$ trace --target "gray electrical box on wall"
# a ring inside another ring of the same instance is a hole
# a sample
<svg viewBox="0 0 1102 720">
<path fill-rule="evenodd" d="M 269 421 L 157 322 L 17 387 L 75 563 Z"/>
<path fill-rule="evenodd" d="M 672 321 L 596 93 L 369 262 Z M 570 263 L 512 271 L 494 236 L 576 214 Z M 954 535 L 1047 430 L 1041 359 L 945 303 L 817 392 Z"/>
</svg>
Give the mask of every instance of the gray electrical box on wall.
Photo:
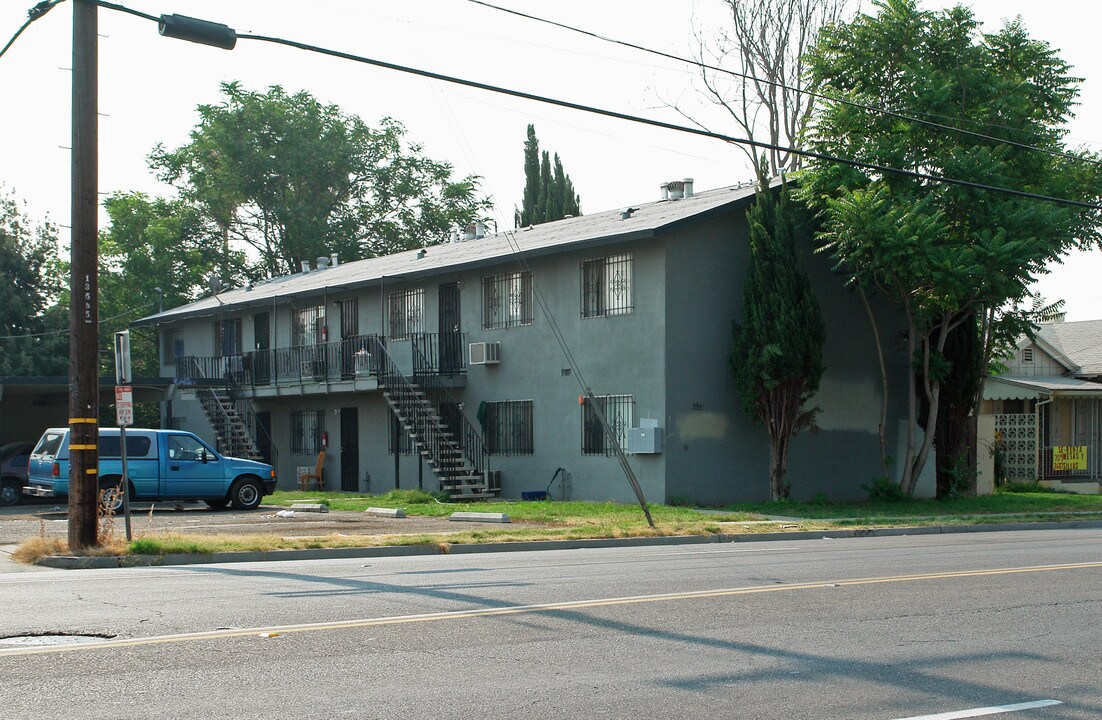
<svg viewBox="0 0 1102 720">
<path fill-rule="evenodd" d="M 657 425 L 657 420 L 642 419 L 640 427 L 628 428 L 627 433 L 626 452 L 630 454 L 658 454 L 662 452 L 663 438 L 663 428 Z"/>
</svg>

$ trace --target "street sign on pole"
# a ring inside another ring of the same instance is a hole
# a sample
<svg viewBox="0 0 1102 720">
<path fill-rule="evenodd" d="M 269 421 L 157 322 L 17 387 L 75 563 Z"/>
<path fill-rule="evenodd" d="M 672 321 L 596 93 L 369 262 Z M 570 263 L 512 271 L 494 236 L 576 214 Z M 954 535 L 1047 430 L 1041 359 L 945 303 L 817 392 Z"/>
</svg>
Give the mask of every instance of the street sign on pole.
<svg viewBox="0 0 1102 720">
<path fill-rule="evenodd" d="M 126 535 L 127 542 L 132 541 L 132 531 L 129 501 L 129 484 L 127 450 L 126 427 L 133 424 L 133 410 L 132 387 L 128 385 L 118 385 L 115 389 L 115 399 L 117 422 L 120 429 L 120 450 L 122 466 L 122 474 L 121 487 Z M 129 363 L 127 358 L 127 372 L 129 372 Z"/>
<path fill-rule="evenodd" d="M 129 330 L 125 330 L 114 333 L 116 382 L 117 385 L 125 385 L 132 381 L 131 366 L 130 334 Z"/>
<path fill-rule="evenodd" d="M 134 419 L 133 410 L 132 387 L 127 385 L 118 385 L 115 390 L 115 398 L 117 425 L 121 427 L 132 426 Z"/>
</svg>

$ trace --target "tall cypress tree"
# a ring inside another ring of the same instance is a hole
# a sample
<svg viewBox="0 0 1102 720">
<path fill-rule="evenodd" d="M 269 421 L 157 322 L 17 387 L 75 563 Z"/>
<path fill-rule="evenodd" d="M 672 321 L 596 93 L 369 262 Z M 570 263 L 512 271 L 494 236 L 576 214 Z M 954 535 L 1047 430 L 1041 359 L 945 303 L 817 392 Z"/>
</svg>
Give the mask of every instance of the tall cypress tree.
<svg viewBox="0 0 1102 720">
<path fill-rule="evenodd" d="M 581 214 L 579 197 L 576 193 L 571 179 L 564 171 L 560 157 L 555 153 L 553 162 L 548 151 L 540 151 L 533 124 L 529 124 L 524 149 L 524 166 L 526 179 L 521 208 L 514 212 L 515 223 L 518 227 L 538 224 Z"/>
<path fill-rule="evenodd" d="M 539 199 L 540 179 L 539 143 L 535 134 L 534 125 L 530 123 L 527 128 L 527 138 L 524 145 L 524 166 L 526 181 L 523 196 L 522 207 L 518 215 L 517 223 L 518 227 L 534 224 L 535 211 Z"/>
<path fill-rule="evenodd" d="M 552 210 L 553 178 L 550 156 L 548 150 L 543 150 L 541 154 L 540 169 L 540 186 L 539 199 L 533 224 L 538 224 L 555 219 Z"/>
<path fill-rule="evenodd" d="M 561 219 L 565 216 L 565 212 L 563 204 L 566 184 L 566 178 L 561 161 L 557 153 L 554 155 L 553 174 L 553 184 L 550 193 L 548 213 L 549 218 Z"/>
<path fill-rule="evenodd" d="M 786 479 L 788 450 L 792 435 L 813 422 L 816 409 L 807 410 L 802 407 L 818 389 L 823 370 L 822 355 L 825 333 L 820 307 L 811 289 L 809 277 L 795 253 L 796 222 L 789 201 L 787 186 L 783 186 L 777 202 L 766 185 L 757 192 L 756 202 L 747 212 L 749 227 L 749 253 L 743 297 L 742 320 L 733 323 L 734 348 L 730 360 L 740 399 L 747 414 L 765 424 L 770 442 L 770 491 L 773 501 L 789 497 L 790 486 Z"/>
</svg>

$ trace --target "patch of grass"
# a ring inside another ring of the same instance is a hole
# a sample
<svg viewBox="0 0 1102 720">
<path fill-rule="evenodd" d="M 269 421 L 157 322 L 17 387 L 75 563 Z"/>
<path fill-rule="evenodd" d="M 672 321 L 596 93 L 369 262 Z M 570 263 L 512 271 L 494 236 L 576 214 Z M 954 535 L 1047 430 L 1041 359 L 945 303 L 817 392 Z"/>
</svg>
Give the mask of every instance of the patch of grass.
<svg viewBox="0 0 1102 720">
<path fill-rule="evenodd" d="M 569 523 L 596 520 L 604 522 L 646 522 L 638 505 L 609 502 L 565 501 L 508 501 L 500 500 L 462 503 L 441 502 L 431 494 L 415 490 L 399 490 L 380 495 L 350 494 L 331 492 L 304 493 L 300 491 L 279 491 L 265 499 L 267 503 L 286 506 L 308 499 L 326 503 L 333 510 L 363 511 L 369 507 L 404 508 L 409 515 L 428 517 L 446 517 L 455 512 L 481 512 L 504 513 L 517 522 L 546 523 Z M 656 521 L 673 522 L 702 519 L 697 508 L 685 506 L 651 505 L 650 509 Z M 708 518 L 713 521 L 761 519 L 751 513 L 732 511 Z"/>
<path fill-rule="evenodd" d="M 71 551 L 67 541 L 59 538 L 35 537 L 20 543 L 12 553 L 12 559 L 17 562 L 29 564 L 37 562 L 41 558 L 49 556 L 68 555 L 84 557 L 113 556 L 127 554 L 127 548 L 126 543 L 113 538 L 104 539 L 99 545 L 78 551 Z"/>
<path fill-rule="evenodd" d="M 944 518 L 958 516 L 962 517 L 1007 514 L 1070 513 L 1102 513 L 1102 496 L 1050 492 L 1043 489 L 1030 489 L 1020 492 L 1017 487 L 998 490 L 994 495 L 979 497 L 962 497 L 946 500 L 920 499 L 907 499 L 896 501 L 870 501 L 850 503 L 802 503 L 797 501 L 746 503 L 724 506 L 726 510 L 763 515 L 776 515 L 815 519 L 832 518 L 864 519 L 913 517 Z"/>
</svg>

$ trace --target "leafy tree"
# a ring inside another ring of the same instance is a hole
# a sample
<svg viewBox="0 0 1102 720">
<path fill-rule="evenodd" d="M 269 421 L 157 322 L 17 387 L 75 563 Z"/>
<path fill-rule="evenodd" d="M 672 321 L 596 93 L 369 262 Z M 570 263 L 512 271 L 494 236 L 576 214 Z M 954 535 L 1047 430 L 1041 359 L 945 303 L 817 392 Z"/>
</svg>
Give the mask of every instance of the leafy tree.
<svg viewBox="0 0 1102 720">
<path fill-rule="evenodd" d="M 225 259 L 220 244 L 209 241 L 219 233 L 201 209 L 182 199 L 170 200 L 135 192 L 114 194 L 104 202 L 110 223 L 100 236 L 100 347 L 111 348 L 114 332 L 127 328 L 132 319 L 157 312 L 160 307 L 172 308 L 190 302 L 209 291 L 207 281 Z M 158 337 L 150 328 L 138 328 L 131 331 L 132 372 L 135 377 L 160 375 Z M 155 426 L 159 421 L 159 408 L 139 405 L 135 410 L 138 424 Z M 240 266 L 246 264 L 243 252 L 231 253 L 230 263 Z M 103 375 L 114 373 L 112 357 L 106 357 L 101 368 Z M 113 422 L 113 408 L 104 408 L 105 416 Z"/>
<path fill-rule="evenodd" d="M 528 124 L 528 135 L 524 148 L 526 182 L 521 209 L 515 212 L 515 222 L 518 227 L 539 224 L 581 214 L 580 200 L 568 175 L 564 172 L 561 160 L 556 152 L 553 162 L 550 153 L 544 149 L 541 156 L 533 124 Z"/>
<path fill-rule="evenodd" d="M 0 188 L 0 273 L 5 279 L 0 285 L 0 376 L 64 375 L 68 373 L 67 309 L 55 310 L 64 277 L 64 268 L 59 262 L 57 254 L 57 228 L 49 222 L 34 224 L 27 217 L 26 212 L 11 192 Z"/>
<path fill-rule="evenodd" d="M 742 320 L 733 324 L 734 347 L 730 362 L 743 407 L 747 415 L 760 421 L 766 426 L 770 444 L 770 493 L 773 500 L 788 498 L 790 487 L 786 477 L 788 452 L 791 439 L 798 430 L 812 424 L 817 409 L 805 409 L 804 405 L 818 389 L 823 370 L 822 357 L 825 332 L 819 304 L 812 291 L 807 273 L 795 253 L 796 220 L 785 184 L 776 203 L 767 184 L 757 191 L 755 204 L 747 211 L 750 250 L 743 296 Z"/>
<path fill-rule="evenodd" d="M 336 105 L 324 105 L 304 90 L 290 95 L 277 85 L 262 93 L 248 91 L 234 81 L 221 86 L 226 99 L 220 104 L 199 106 L 200 121 L 187 144 L 170 151 L 159 145 L 150 156 L 151 166 L 200 210 L 221 236 L 224 274 L 232 265 L 231 241 L 241 241 L 258 251 L 261 261 L 248 272 L 257 277 L 296 271 L 302 261 L 336 251 L 349 260 L 369 257 L 442 241 L 451 228 L 482 220 L 491 203 L 479 195 L 479 178 L 452 179 L 452 165 L 425 157 L 419 144 L 407 142 L 403 125 L 393 118 L 383 118 L 375 129 L 357 117 L 345 114 Z"/>
<path fill-rule="evenodd" d="M 827 104 L 815 116 L 811 146 L 815 151 L 865 162 L 1095 203 L 1102 191 L 1102 173 L 1086 152 L 1069 153 L 1062 140 L 1077 92 L 1077 81 L 1049 45 L 1030 38 L 1018 19 L 991 35 L 981 35 L 970 10 L 959 6 L 941 11 L 921 11 L 914 0 L 876 0 L 875 15 L 862 14 L 846 25 L 825 28 L 809 60 L 814 78 L 828 95 L 843 96 L 867 106 L 885 107 L 907 117 L 947 119 L 954 127 L 1003 136 L 1017 145 L 888 116 L 855 105 Z M 887 295 L 899 304 L 907 321 L 908 356 L 914 359 L 906 392 L 910 417 L 918 418 L 918 392 L 928 409 L 920 445 L 914 423 L 908 425 L 907 449 L 899 480 L 901 491 L 912 494 L 934 441 L 942 386 L 949 372 L 984 373 L 989 350 L 971 354 L 970 368 L 954 367 L 946 360 L 946 345 L 953 330 L 974 317 L 998 320 L 998 309 L 1024 301 L 1033 278 L 1068 249 L 1098 243 L 1099 217 L 1097 211 L 887 173 L 873 173 L 834 163 L 817 162 L 801 178 L 802 193 L 821 212 L 823 245 L 856 286 Z M 990 327 L 982 328 L 984 343 L 999 334 Z"/>
</svg>

